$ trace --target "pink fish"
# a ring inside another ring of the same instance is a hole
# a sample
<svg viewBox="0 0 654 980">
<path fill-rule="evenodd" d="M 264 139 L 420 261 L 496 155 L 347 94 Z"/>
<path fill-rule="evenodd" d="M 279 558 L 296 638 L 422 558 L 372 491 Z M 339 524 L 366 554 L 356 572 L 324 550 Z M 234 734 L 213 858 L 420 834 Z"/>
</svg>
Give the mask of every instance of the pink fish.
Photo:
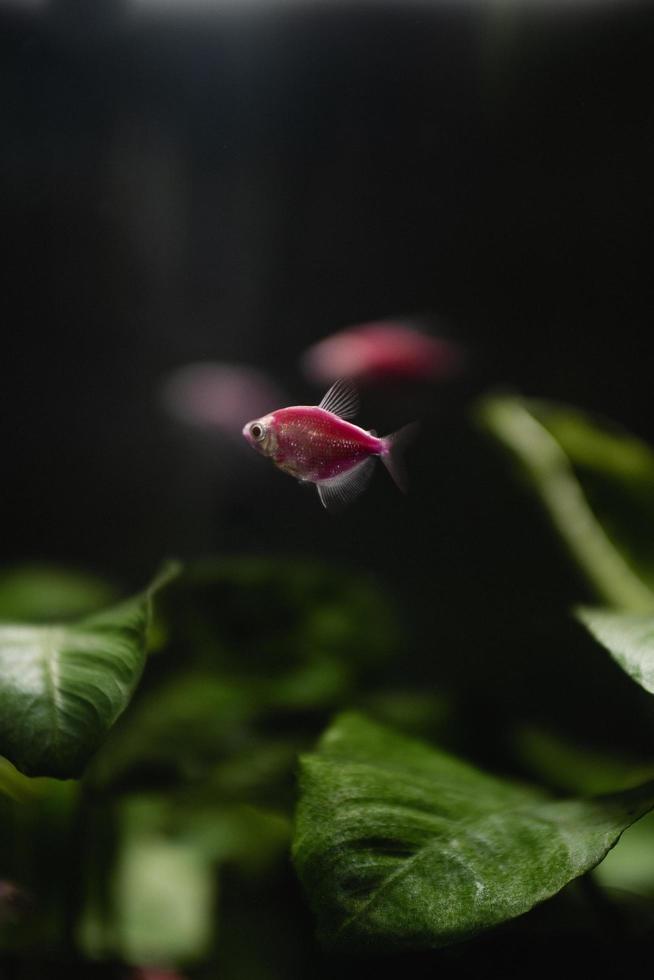
<svg viewBox="0 0 654 980">
<path fill-rule="evenodd" d="M 302 361 L 305 372 L 312 380 L 329 382 L 339 377 L 347 377 L 363 382 L 399 379 L 428 381 L 447 377 L 455 373 L 460 366 L 461 352 L 457 346 L 442 338 L 431 336 L 417 329 L 408 322 L 379 321 L 357 325 L 338 332 L 315 344 L 304 353 Z"/>
<path fill-rule="evenodd" d="M 405 492 L 407 483 L 401 454 L 416 429 L 416 423 L 412 423 L 392 434 L 381 438 L 372 430 L 368 431 L 348 421 L 357 415 L 359 403 L 357 392 L 352 383 L 346 380 L 339 380 L 331 387 L 318 406 L 295 406 L 280 409 L 247 423 L 242 434 L 254 449 L 271 459 L 278 468 L 304 482 L 316 484 L 321 503 L 331 511 L 341 510 L 365 489 L 374 467 L 374 458 L 379 456 L 397 485 Z"/>
</svg>

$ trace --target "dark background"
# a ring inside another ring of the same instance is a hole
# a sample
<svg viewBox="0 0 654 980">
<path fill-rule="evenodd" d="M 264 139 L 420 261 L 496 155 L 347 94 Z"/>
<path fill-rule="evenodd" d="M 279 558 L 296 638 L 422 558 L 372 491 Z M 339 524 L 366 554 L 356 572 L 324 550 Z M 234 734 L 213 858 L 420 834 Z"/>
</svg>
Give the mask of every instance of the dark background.
<svg viewBox="0 0 654 980">
<path fill-rule="evenodd" d="M 473 395 L 496 386 L 562 399 L 604 413 L 652 440 L 652 175 L 654 171 L 654 6 L 646 3 L 523 4 L 477 3 L 225 3 L 195 13 L 192 5 L 57 1 L 37 6 L 0 5 L 0 195 L 4 246 L 0 515 L 1 561 L 52 559 L 110 574 L 126 587 L 140 585 L 165 554 L 186 557 L 214 552 L 297 553 L 338 560 L 376 575 L 397 597 L 407 640 L 395 669 L 457 695 L 476 756 L 496 757 L 495 736 L 508 716 L 556 723 L 576 736 L 644 752 L 654 749 L 654 728 L 646 696 L 568 622 L 567 608 L 585 594 L 535 504 L 515 486 L 503 461 L 466 420 Z M 301 379 L 297 357 L 311 342 L 349 323 L 400 313 L 425 313 L 469 352 L 465 375 L 426 393 L 374 390 L 366 394 L 362 422 L 387 432 L 417 412 L 423 417 L 422 439 L 411 455 L 412 494 L 404 501 L 381 472 L 357 507 L 336 521 L 308 494 L 247 450 L 176 426 L 161 410 L 157 388 L 170 369 L 201 358 L 258 364 L 284 385 L 294 403 L 321 396 Z"/>
</svg>

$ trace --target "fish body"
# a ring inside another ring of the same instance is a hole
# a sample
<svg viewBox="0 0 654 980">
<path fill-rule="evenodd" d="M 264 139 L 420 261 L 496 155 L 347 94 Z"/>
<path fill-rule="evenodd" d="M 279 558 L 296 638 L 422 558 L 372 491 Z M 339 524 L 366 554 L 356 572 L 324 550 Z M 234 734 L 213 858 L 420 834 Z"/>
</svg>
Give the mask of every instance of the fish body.
<svg viewBox="0 0 654 980">
<path fill-rule="evenodd" d="M 371 456 L 382 455 L 385 450 L 384 440 L 348 421 L 317 406 L 295 406 L 277 410 L 259 421 L 266 426 L 267 437 L 261 442 L 253 442 L 256 449 L 269 457 L 278 468 L 300 480 L 318 483 L 341 475 Z"/>
<path fill-rule="evenodd" d="M 279 469 L 303 482 L 315 483 L 323 505 L 331 510 L 342 509 L 364 489 L 371 475 L 375 457 L 380 457 L 401 489 L 406 489 L 406 480 L 398 455 L 413 425 L 389 436 L 381 437 L 354 424 L 348 418 L 357 411 L 358 401 L 355 390 L 349 382 L 339 381 L 332 387 L 318 406 L 298 405 L 277 410 L 244 425 L 243 435 L 253 448 L 270 459 Z"/>
</svg>

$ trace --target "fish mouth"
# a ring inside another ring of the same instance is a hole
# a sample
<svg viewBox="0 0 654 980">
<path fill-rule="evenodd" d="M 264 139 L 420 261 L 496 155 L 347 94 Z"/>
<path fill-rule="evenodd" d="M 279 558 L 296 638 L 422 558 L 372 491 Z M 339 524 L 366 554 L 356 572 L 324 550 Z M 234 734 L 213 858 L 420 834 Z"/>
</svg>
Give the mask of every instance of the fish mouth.
<svg viewBox="0 0 654 980">
<path fill-rule="evenodd" d="M 256 437 L 258 433 L 257 428 L 258 423 L 256 421 L 252 422 L 249 422 L 245 424 L 242 430 L 242 434 L 245 439 L 252 448 L 256 449 L 260 449 L 260 443 Z M 253 427 L 255 431 L 253 432 Z"/>
</svg>

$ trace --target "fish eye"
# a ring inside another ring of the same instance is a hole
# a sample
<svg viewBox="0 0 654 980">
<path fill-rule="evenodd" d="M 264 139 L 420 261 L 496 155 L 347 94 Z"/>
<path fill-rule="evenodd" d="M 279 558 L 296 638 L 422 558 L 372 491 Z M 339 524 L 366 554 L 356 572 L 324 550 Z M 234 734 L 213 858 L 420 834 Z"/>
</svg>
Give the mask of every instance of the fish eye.
<svg viewBox="0 0 654 980">
<path fill-rule="evenodd" d="M 259 423 L 253 423 L 250 427 L 250 433 L 253 439 L 260 442 L 263 438 L 265 433 L 264 427 Z"/>
</svg>

